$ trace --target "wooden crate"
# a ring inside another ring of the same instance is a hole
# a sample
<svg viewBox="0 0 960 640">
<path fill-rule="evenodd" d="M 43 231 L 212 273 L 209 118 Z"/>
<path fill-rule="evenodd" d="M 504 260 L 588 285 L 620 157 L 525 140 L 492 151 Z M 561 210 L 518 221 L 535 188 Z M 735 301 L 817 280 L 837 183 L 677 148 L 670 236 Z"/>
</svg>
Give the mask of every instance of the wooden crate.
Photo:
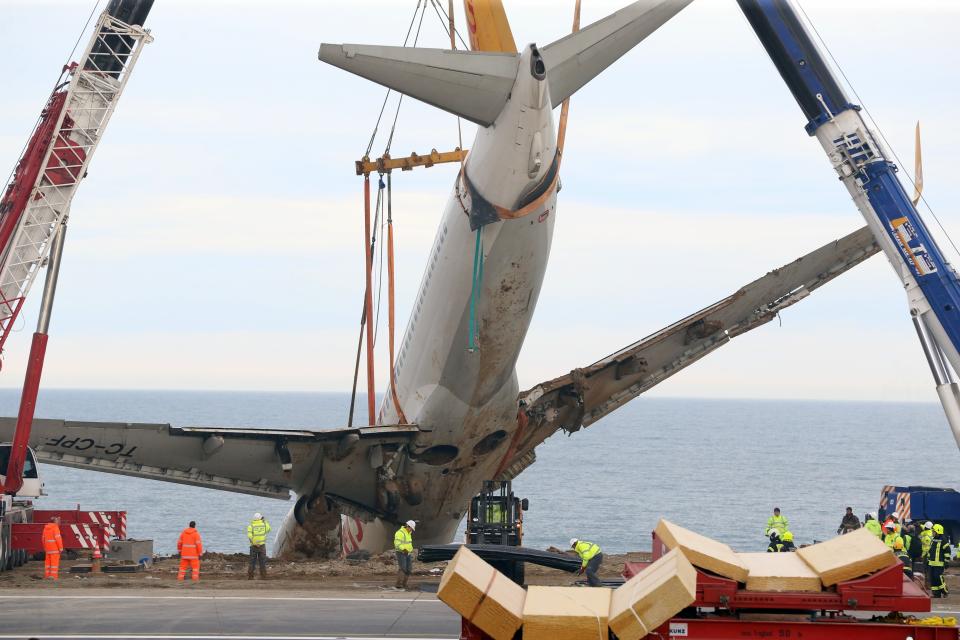
<svg viewBox="0 0 960 640">
<path fill-rule="evenodd" d="M 818 592 L 822 590 L 821 578 L 795 553 L 785 552 L 781 553 L 739 553 L 738 556 L 748 569 L 749 573 L 746 583 L 746 591 L 780 592 L 789 591 Z"/>
<path fill-rule="evenodd" d="M 591 639 L 608 640 L 608 623 L 612 589 L 605 588 L 553 587 L 529 586 L 523 612 L 523 640 L 587 640 Z"/>
<path fill-rule="evenodd" d="M 461 547 L 447 566 L 441 579 L 437 595 L 439 599 L 495 640 L 511 640 L 522 623 L 526 594 L 523 589 L 467 548 Z"/>
<path fill-rule="evenodd" d="M 620 640 L 639 640 L 692 604 L 696 598 L 696 570 L 679 549 L 674 549 L 615 590 L 612 596 L 609 620 L 610 628 Z"/>
<path fill-rule="evenodd" d="M 868 530 L 864 528 L 842 536 L 797 550 L 797 555 L 817 573 L 825 586 L 830 586 L 843 581 L 858 578 L 897 563 L 897 559 L 889 548 Z"/>
<path fill-rule="evenodd" d="M 693 565 L 739 582 L 747 582 L 748 570 L 733 550 L 727 545 L 674 524 L 662 518 L 658 523 L 655 531 L 660 540 L 670 549 L 680 549 Z"/>
</svg>

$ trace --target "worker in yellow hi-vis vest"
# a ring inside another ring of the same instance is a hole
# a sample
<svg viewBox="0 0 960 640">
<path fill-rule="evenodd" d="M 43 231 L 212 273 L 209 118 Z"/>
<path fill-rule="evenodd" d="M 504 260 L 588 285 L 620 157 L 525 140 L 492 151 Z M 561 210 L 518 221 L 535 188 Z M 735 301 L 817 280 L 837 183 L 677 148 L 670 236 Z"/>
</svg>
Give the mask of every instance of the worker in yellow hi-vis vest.
<svg viewBox="0 0 960 640">
<path fill-rule="evenodd" d="M 394 541 L 394 545 L 398 566 L 398 574 L 395 589 L 401 590 L 405 590 L 412 570 L 413 539 L 412 535 L 415 529 L 416 525 L 412 519 L 405 523 L 395 532 Z"/>
<path fill-rule="evenodd" d="M 597 587 L 601 586 L 601 582 L 597 574 L 603 559 L 603 555 L 600 548 L 597 544 L 581 540 L 573 537 L 570 541 L 570 545 L 580 558 L 582 563 L 580 571 L 581 574 L 585 572 L 590 586 Z"/>
<path fill-rule="evenodd" d="M 259 564 L 259 572 L 261 580 L 266 578 L 266 561 L 267 551 L 266 547 L 267 537 L 271 529 L 269 524 L 259 512 L 254 514 L 253 520 L 247 525 L 247 534 L 250 546 L 250 559 L 247 576 L 249 581 L 254 578 L 255 569 Z"/>
</svg>

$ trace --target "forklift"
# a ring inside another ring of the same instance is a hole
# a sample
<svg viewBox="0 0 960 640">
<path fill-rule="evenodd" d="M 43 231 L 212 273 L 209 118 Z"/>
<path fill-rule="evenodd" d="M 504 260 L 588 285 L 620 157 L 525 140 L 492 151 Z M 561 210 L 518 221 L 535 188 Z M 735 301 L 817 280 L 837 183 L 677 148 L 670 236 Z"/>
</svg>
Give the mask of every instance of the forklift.
<svg viewBox="0 0 960 640">
<path fill-rule="evenodd" d="M 517 547 L 522 546 L 523 526 L 523 512 L 529 509 L 529 501 L 525 498 L 521 500 L 514 495 L 510 482 L 484 481 L 481 492 L 472 498 L 468 510 L 466 526 L 466 543 L 473 544 L 499 545 Z M 524 585 L 524 563 L 520 561 L 505 561 L 490 563 L 517 584 Z"/>
</svg>

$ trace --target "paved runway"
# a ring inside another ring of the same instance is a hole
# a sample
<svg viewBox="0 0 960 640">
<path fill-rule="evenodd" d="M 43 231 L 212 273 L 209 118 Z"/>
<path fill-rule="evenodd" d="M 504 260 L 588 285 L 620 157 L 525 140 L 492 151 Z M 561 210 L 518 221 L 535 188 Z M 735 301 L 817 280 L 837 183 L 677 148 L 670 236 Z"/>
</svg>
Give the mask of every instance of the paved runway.
<svg viewBox="0 0 960 640">
<path fill-rule="evenodd" d="M 445 605 L 428 594 L 411 594 L 397 598 L 320 597 L 311 595 L 255 596 L 250 595 L 130 594 L 112 592 L 78 595 L 56 595 L 46 590 L 32 594 L 7 592 L 0 596 L 0 638 L 139 638 L 204 638 L 339 638 L 457 638 L 461 619 Z"/>
<path fill-rule="evenodd" d="M 109 640 L 165 640 L 172 637 L 181 640 L 252 640 L 256 638 L 267 640 L 340 640 L 386 638 L 445 640 L 459 637 L 460 618 L 431 594 L 420 593 L 359 597 L 334 592 L 325 597 L 303 592 L 286 592 L 254 596 L 247 592 L 156 593 L 106 589 L 58 594 L 43 590 L 0 591 L 0 639 L 76 640 L 98 638 Z M 955 608 L 935 603 L 932 615 L 957 615 Z"/>
</svg>

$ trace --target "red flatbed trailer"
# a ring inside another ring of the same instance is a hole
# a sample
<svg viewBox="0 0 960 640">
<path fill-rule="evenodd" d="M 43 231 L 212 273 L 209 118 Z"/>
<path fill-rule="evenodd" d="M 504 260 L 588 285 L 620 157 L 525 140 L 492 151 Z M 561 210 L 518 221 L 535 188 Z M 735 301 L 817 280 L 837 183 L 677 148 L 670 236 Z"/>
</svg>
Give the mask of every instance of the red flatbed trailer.
<svg viewBox="0 0 960 640">
<path fill-rule="evenodd" d="M 98 547 L 104 554 L 109 548 L 108 526 L 93 524 L 60 524 L 60 531 L 65 550 L 76 551 L 91 550 Z M 25 551 L 31 558 L 42 558 L 44 554 L 42 532 L 47 523 L 20 523 L 12 525 L 12 540 L 13 548 Z"/>
<path fill-rule="evenodd" d="M 68 525 L 101 525 L 109 539 L 127 540 L 127 511 L 82 510 L 78 508 L 68 510 L 55 510 L 33 509 L 33 523 L 48 523 L 55 517 L 60 517 L 62 527 Z"/>
<path fill-rule="evenodd" d="M 931 612 L 931 598 L 922 585 L 903 574 L 903 565 L 899 563 L 864 578 L 842 582 L 818 593 L 798 592 L 768 592 L 748 591 L 735 581 L 697 568 L 696 599 L 691 606 L 646 636 L 646 640 L 665 640 L 669 638 L 687 638 L 699 640 L 755 639 L 826 640 L 960 640 L 960 629 L 955 626 L 914 625 L 893 621 L 887 622 L 867 620 L 853 616 L 849 612 L 906 613 Z M 488 636 L 464 619 L 460 636 L 461 640 L 490 640 Z M 622 575 L 628 580 L 652 563 L 625 563 Z M 652 562 L 658 559 L 669 549 L 653 534 Z"/>
</svg>

